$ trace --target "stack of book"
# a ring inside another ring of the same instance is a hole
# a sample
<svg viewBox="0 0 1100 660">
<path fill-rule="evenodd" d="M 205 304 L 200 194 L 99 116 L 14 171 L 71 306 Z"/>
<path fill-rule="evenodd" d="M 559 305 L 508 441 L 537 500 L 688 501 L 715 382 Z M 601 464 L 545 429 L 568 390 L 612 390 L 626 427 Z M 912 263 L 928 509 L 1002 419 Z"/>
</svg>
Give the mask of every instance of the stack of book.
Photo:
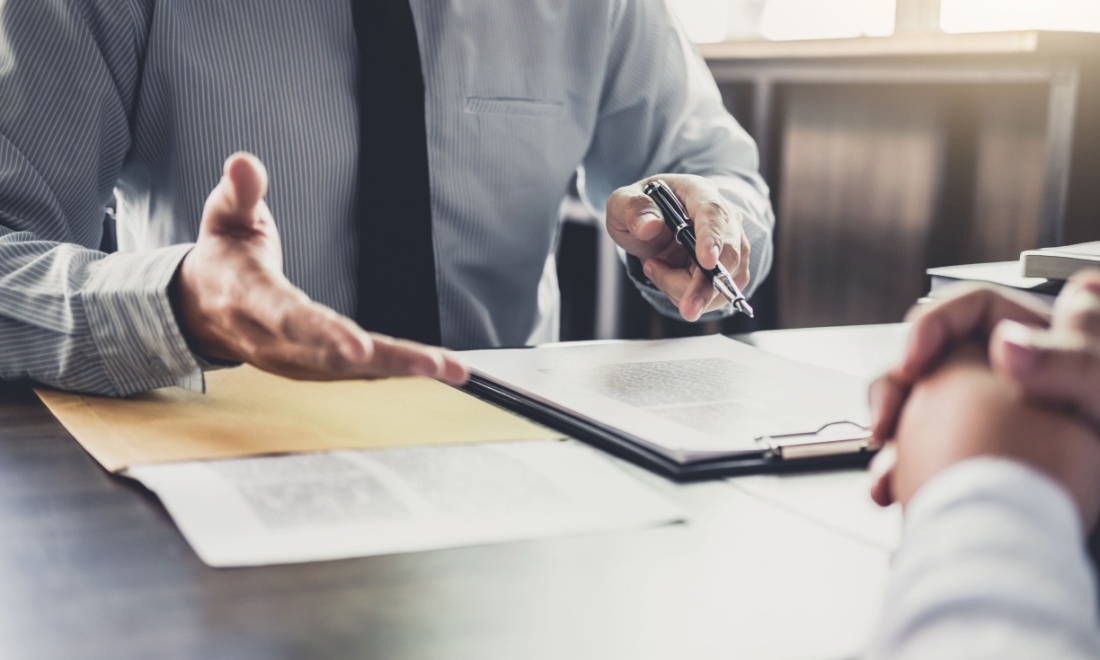
<svg viewBox="0 0 1100 660">
<path fill-rule="evenodd" d="M 1028 293 L 1047 305 L 1051 305 L 1067 279 L 1080 270 L 1088 268 L 1100 268 L 1100 241 L 1059 247 L 1023 251 L 1019 260 L 933 268 L 926 270 L 931 279 L 929 297 L 934 299 L 949 285 L 962 281 L 990 283 L 1011 288 Z"/>
<path fill-rule="evenodd" d="M 1042 278 L 1064 281 L 1080 270 L 1088 268 L 1100 268 L 1100 241 L 1059 247 L 1022 251 L 1020 260 L 1023 275 L 1027 277 Z"/>
</svg>

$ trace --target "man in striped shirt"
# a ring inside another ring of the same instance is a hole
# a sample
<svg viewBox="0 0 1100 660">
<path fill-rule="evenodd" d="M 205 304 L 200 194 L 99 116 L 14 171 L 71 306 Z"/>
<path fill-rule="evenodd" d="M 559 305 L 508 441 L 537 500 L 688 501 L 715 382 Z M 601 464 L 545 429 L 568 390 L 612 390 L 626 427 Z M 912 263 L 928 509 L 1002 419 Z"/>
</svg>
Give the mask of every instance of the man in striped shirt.
<svg viewBox="0 0 1100 660">
<path fill-rule="evenodd" d="M 595 0 L 528 3 L 415 0 L 199 0 L 12 0 L 0 8 L 0 378 L 29 378 L 64 388 L 117 396 L 164 386 L 203 388 L 203 369 L 218 361 L 243 362 L 298 378 L 358 378 L 417 373 L 460 382 L 465 372 L 454 356 L 425 342 L 457 349 L 539 343 L 556 339 L 559 304 L 554 259 L 560 200 L 574 174 L 581 171 L 581 192 L 605 218 L 642 294 L 663 312 L 691 320 L 730 313 L 672 240 L 640 186 L 656 174 L 669 181 L 695 218 L 704 266 L 721 259 L 750 292 L 770 268 L 772 215 L 752 141 L 725 110 L 711 75 L 661 0 Z M 113 194 L 118 199 L 119 253 L 99 253 L 103 208 Z M 370 240 L 393 227 L 410 240 Z M 390 321 L 427 318 L 397 328 Z"/>
</svg>

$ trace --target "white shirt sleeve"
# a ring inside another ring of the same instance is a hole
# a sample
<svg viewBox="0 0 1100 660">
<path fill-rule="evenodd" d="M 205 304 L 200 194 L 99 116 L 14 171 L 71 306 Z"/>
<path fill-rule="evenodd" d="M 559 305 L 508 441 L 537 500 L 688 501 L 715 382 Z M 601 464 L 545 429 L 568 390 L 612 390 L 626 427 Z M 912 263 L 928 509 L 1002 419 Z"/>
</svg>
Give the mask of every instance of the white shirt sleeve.
<svg viewBox="0 0 1100 660">
<path fill-rule="evenodd" d="M 1060 486 L 1040 472 L 1016 462 L 999 458 L 976 458 L 959 463 L 928 482 L 909 503 L 902 542 L 895 559 L 881 624 L 869 649 L 868 658 L 942 659 L 997 659 L 1100 658 L 1100 643 L 1095 576 L 1085 547 L 1084 534 L 1074 503 Z"/>
</svg>

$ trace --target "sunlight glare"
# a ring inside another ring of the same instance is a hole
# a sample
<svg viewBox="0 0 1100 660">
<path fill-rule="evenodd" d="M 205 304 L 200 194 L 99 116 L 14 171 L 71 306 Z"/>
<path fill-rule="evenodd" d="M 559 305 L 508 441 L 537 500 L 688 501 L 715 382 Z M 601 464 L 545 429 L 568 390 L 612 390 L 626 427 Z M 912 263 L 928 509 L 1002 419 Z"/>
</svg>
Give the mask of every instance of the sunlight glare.
<svg viewBox="0 0 1100 660">
<path fill-rule="evenodd" d="M 767 39 L 776 40 L 847 38 L 866 36 L 888 36 L 894 33 L 896 5 L 894 0 L 770 0 L 765 8 L 761 29 L 762 36 Z"/>
<path fill-rule="evenodd" d="M 1096 0 L 942 0 L 941 28 L 946 32 L 953 33 L 984 31 L 1024 30 L 1030 29 L 1081 31 L 1100 31 L 1100 1 Z"/>
<path fill-rule="evenodd" d="M 728 17 L 730 0 L 673 0 L 670 4 L 691 40 L 695 43 L 708 43 L 724 41 L 728 33 Z"/>
</svg>

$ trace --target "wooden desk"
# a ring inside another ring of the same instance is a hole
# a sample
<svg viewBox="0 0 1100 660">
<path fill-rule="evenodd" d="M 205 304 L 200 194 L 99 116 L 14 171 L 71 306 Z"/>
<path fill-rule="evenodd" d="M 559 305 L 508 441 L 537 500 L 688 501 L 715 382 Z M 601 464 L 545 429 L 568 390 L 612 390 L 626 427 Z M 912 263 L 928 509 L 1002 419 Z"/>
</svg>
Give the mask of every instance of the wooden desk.
<svg viewBox="0 0 1100 660">
<path fill-rule="evenodd" d="M 0 658 L 380 658 L 453 659 L 464 658 L 833 658 L 853 656 L 873 625 L 887 575 L 889 538 L 860 532 L 860 520 L 879 519 L 863 498 L 865 475 L 859 472 L 677 485 L 630 466 L 624 466 L 684 507 L 691 523 L 631 532 L 353 560 L 253 569 L 213 570 L 200 563 L 156 499 L 135 483 L 108 475 L 83 452 L 26 387 L 0 385 Z M 901 339 L 897 326 L 848 330 L 762 333 L 747 338 L 763 347 L 793 354 L 866 356 L 870 337 L 890 348 Z M 823 516 L 806 501 L 824 493 L 835 506 Z"/>
</svg>

